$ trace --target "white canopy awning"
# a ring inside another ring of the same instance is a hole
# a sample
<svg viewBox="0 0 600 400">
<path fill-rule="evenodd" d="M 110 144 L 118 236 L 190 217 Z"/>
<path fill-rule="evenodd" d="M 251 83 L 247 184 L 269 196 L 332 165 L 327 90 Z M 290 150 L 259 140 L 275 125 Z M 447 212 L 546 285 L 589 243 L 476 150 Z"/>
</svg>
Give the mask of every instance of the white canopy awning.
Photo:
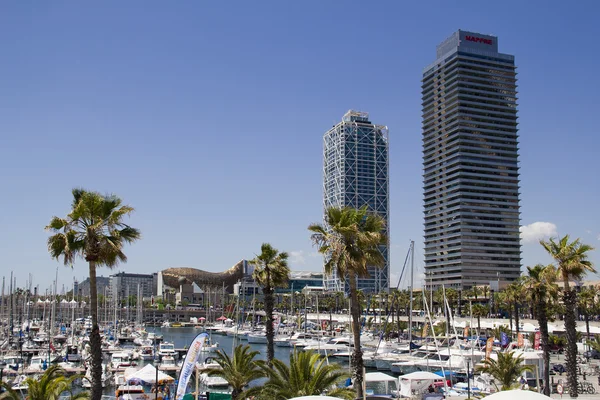
<svg viewBox="0 0 600 400">
<path fill-rule="evenodd" d="M 542 394 L 527 390 L 508 390 L 495 393 L 485 397 L 486 400 L 547 400 L 551 398 Z"/>
<path fill-rule="evenodd" d="M 589 327 L 590 334 L 600 334 L 600 327 L 592 326 Z M 585 324 L 582 325 L 577 327 L 576 330 L 579 332 L 588 334 L 587 333 L 587 332 Z"/>
<path fill-rule="evenodd" d="M 524 323 L 520 329 L 521 331 L 531 333 L 531 332 L 535 332 L 539 329 L 536 326 L 531 323 Z"/>
<path fill-rule="evenodd" d="M 310 395 L 312 396 L 307 396 L 295 397 L 288 400 L 339 400 L 339 398 L 335 397 L 328 396 L 322 395 Z"/>
<path fill-rule="evenodd" d="M 151 384 L 155 384 L 156 380 L 157 372 L 158 374 L 158 380 L 159 384 L 165 382 L 173 382 L 174 378 L 160 371 L 157 371 L 155 367 L 151 364 L 148 364 L 141 369 L 129 371 L 129 369 L 125 371 L 125 377 L 128 382 L 133 381 L 139 381 Z"/>
<path fill-rule="evenodd" d="M 408 374 L 402 375 L 399 378 L 402 380 L 440 380 L 445 379 L 441 376 L 430 372 L 424 371 L 417 371 Z"/>
<path fill-rule="evenodd" d="M 365 382 L 382 381 L 395 381 L 398 379 L 397 378 L 381 372 L 371 372 L 365 374 Z"/>
</svg>

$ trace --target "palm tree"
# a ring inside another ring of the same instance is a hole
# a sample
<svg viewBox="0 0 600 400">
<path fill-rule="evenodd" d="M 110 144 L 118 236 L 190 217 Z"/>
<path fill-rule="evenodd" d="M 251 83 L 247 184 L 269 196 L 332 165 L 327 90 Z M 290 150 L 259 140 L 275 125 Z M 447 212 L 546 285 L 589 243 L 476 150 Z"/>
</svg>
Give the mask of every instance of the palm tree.
<svg viewBox="0 0 600 400">
<path fill-rule="evenodd" d="M 305 351 L 299 352 L 295 350 L 290 354 L 289 366 L 279 359 L 273 360 L 273 369 L 263 365 L 262 369 L 269 380 L 261 387 L 257 387 L 249 390 L 249 395 L 258 394 L 259 398 L 281 400 L 304 396 L 317 396 L 323 394 L 333 397 L 337 397 L 350 400 L 355 398 L 354 390 L 335 387 L 350 375 L 345 373 L 341 365 L 334 363 L 327 365 L 325 358 L 312 351 Z"/>
<path fill-rule="evenodd" d="M 445 337 L 447 335 L 448 325 L 446 321 L 440 321 L 440 322 L 433 326 L 435 335 L 438 337 L 443 336 Z"/>
<path fill-rule="evenodd" d="M 336 301 L 334 297 L 328 296 L 329 297 L 325 297 L 319 301 L 319 306 L 321 310 L 327 310 L 329 313 L 329 324 L 328 324 L 330 333 L 333 329 L 332 316 L 333 309 L 335 308 Z"/>
<path fill-rule="evenodd" d="M 478 328 L 478 335 L 481 335 L 481 326 L 480 321 L 481 317 L 485 317 L 488 313 L 489 312 L 488 307 L 480 304 L 475 304 L 473 305 L 472 306 L 472 315 L 477 318 Z"/>
<path fill-rule="evenodd" d="M 555 241 L 552 237 L 547 241 L 540 240 L 540 243 L 544 248 L 553 258 L 557 263 L 558 274 L 562 277 L 564 287 L 563 290 L 563 303 L 565 307 L 565 313 L 564 318 L 567 341 L 566 362 L 567 378 L 569 389 L 569 395 L 572 397 L 578 397 L 577 386 L 577 348 L 576 316 L 577 294 L 575 290 L 570 287 L 570 280 L 579 280 L 588 272 L 595 272 L 592 262 L 588 260 L 588 253 L 594 249 L 590 246 L 582 243 L 579 238 L 569 243 L 569 234 Z"/>
<path fill-rule="evenodd" d="M 598 306 L 597 298 L 599 294 L 598 287 L 594 286 L 588 286 L 582 288 L 579 293 L 578 306 L 582 314 L 583 314 L 586 326 L 586 341 L 590 341 L 589 316 L 595 314 L 597 310 Z"/>
<path fill-rule="evenodd" d="M 261 352 L 257 351 L 250 351 L 250 345 L 237 345 L 234 350 L 231 359 L 225 350 L 220 350 L 215 353 L 214 360 L 221 368 L 207 368 L 200 371 L 201 373 L 205 373 L 209 376 L 217 376 L 226 380 L 232 388 L 232 400 L 245 399 L 247 396 L 244 390 L 252 381 L 265 377 L 263 365 L 265 361 L 253 359 Z"/>
<path fill-rule="evenodd" d="M 527 267 L 528 274 L 525 278 L 524 282 L 524 286 L 527 290 L 527 296 L 533 305 L 534 309 L 534 313 L 538 321 L 540 332 L 544 361 L 544 394 L 550 397 L 550 347 L 548 327 L 548 322 L 550 309 L 549 308 L 550 303 L 555 302 L 558 297 L 559 290 L 556 284 L 557 276 L 556 270 L 553 265 L 544 266 L 540 264 L 533 267 Z"/>
<path fill-rule="evenodd" d="M 484 372 L 489 374 L 502 385 L 500 389 L 502 391 L 512 389 L 515 384 L 515 381 L 526 371 L 530 371 L 532 370 L 531 366 L 525 365 L 523 363 L 523 358 L 522 354 L 517 357 L 514 356 L 514 352 L 499 352 L 497 355 L 497 360 L 490 358 L 483 361 L 484 366 L 479 366 L 475 369 L 480 372 Z M 494 383 L 497 389 L 498 388 L 495 382 Z"/>
<path fill-rule="evenodd" d="M 450 308 L 450 312 L 456 312 L 456 307 L 458 302 L 459 294 L 457 290 L 452 288 L 447 288 L 445 289 L 446 299 L 447 299 L 449 308 Z M 448 318 L 452 317 L 448 314 Z"/>
<path fill-rule="evenodd" d="M 121 262 L 126 262 L 127 258 L 123 251 L 124 244 L 134 242 L 141 237 L 140 231 L 122 222 L 124 217 L 130 215 L 134 210 L 131 206 L 123 205 L 121 199 L 113 195 L 104 195 L 77 188 L 72 190 L 73 200 L 70 213 L 65 218 L 53 217 L 46 229 L 54 233 L 47 241 L 49 252 L 52 258 L 58 259 L 62 257 L 65 265 L 71 265 L 77 257 L 85 258 L 89 265 L 90 293 L 92 324 L 90 339 L 92 360 L 91 367 L 92 381 L 91 400 L 100 400 L 102 393 L 102 358 L 101 341 L 98 323 L 98 309 L 96 279 L 96 268 L 101 266 L 114 267 Z"/>
<path fill-rule="evenodd" d="M 383 233 L 385 228 L 385 219 L 375 214 L 369 214 L 366 206 L 360 209 L 331 207 L 327 209 L 325 219 L 326 225 L 312 224 L 307 228 L 313 233 L 311 237 L 313 243 L 319 247 L 319 252 L 326 256 L 325 270 L 326 274 L 330 275 L 335 271 L 338 277 L 347 279 L 349 284 L 351 303 L 352 326 L 354 345 L 352 360 L 354 382 L 354 386 L 357 392 L 357 397 L 363 398 L 363 363 L 360 339 L 360 308 L 358 300 L 357 277 L 369 277 L 368 266 L 381 267 L 385 265 L 385 259 L 380 250 L 381 246 L 387 244 L 387 236 Z"/>
<path fill-rule="evenodd" d="M 520 331 L 519 314 L 519 308 L 525 294 L 522 283 L 521 278 L 520 278 L 513 282 L 505 289 L 506 295 L 513 307 L 510 313 L 514 313 L 515 327 L 516 334 L 518 337 Z"/>
<path fill-rule="evenodd" d="M 593 340 L 588 341 L 588 345 L 593 349 L 597 351 L 600 351 L 600 338 L 599 336 L 595 336 Z"/>
<path fill-rule="evenodd" d="M 511 332 L 508 326 L 504 325 L 498 325 L 490 330 L 490 337 L 499 338 L 499 340 L 502 336 L 502 333 L 506 334 L 507 336 L 511 336 Z"/>
<path fill-rule="evenodd" d="M 261 247 L 261 254 L 257 256 L 249 262 L 254 266 L 253 278 L 262 288 L 264 296 L 266 325 L 267 347 L 267 363 L 271 365 L 274 355 L 274 332 L 273 321 L 274 299 L 274 289 L 277 287 L 282 287 L 286 285 L 289 279 L 290 271 L 287 261 L 288 257 L 288 253 L 284 252 L 280 253 L 268 243 L 263 243 Z"/>
<path fill-rule="evenodd" d="M 81 378 L 81 375 L 74 375 L 67 378 L 65 370 L 56 365 L 52 365 L 38 378 L 30 377 L 25 380 L 24 385 L 28 386 L 27 393 L 27 400 L 58 400 L 63 393 L 69 393 L 70 400 L 85 400 L 89 399 L 90 395 L 88 391 L 83 391 L 76 394 L 73 393 L 74 381 Z M 3 400 L 23 400 L 22 394 L 14 390 L 9 384 L 2 382 L 1 386 L 6 390 L 0 397 Z"/>
</svg>

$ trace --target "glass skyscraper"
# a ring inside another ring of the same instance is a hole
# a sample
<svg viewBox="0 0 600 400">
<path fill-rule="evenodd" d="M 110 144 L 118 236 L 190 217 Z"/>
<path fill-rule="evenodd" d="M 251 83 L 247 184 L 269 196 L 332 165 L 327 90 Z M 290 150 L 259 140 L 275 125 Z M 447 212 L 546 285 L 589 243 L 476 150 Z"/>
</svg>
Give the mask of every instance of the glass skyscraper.
<svg viewBox="0 0 600 400">
<path fill-rule="evenodd" d="M 425 265 L 427 286 L 435 288 L 441 285 L 460 289 L 515 280 L 520 275 L 521 259 L 519 228 L 520 224 L 516 69 L 513 55 L 498 53 L 498 37 L 459 30 L 437 46 L 437 60 L 424 69 L 422 81 L 422 127 L 424 182 Z"/>
<path fill-rule="evenodd" d="M 366 205 L 369 211 L 376 213 L 386 220 L 386 234 L 389 239 L 389 225 L 387 224 L 389 215 L 388 140 L 388 127 L 371 124 L 368 113 L 350 110 L 343 116 L 342 121 L 334 126 L 324 134 L 323 206 L 325 210 L 330 207 L 347 207 L 360 208 Z M 365 292 L 376 293 L 389 290 L 389 247 L 382 245 L 380 249 L 386 260 L 384 268 L 369 267 L 370 278 L 358 278 L 357 288 Z M 347 282 L 338 278 L 335 273 L 329 276 L 324 274 L 324 285 L 326 290 L 337 291 L 348 291 Z"/>
</svg>

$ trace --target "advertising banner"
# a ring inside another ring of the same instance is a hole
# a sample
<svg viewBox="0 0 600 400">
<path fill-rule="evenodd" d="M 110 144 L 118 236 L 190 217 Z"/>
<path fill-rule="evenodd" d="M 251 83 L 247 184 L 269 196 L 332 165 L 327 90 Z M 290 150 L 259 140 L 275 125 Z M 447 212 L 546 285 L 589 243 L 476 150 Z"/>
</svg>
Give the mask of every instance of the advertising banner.
<svg viewBox="0 0 600 400">
<path fill-rule="evenodd" d="M 492 352 L 493 343 L 495 339 L 494 337 L 489 337 L 486 344 L 486 351 L 485 353 L 486 359 L 489 359 Z"/>
<path fill-rule="evenodd" d="M 176 394 L 176 400 L 182 400 L 185 394 L 188 383 L 194 369 L 199 356 L 208 336 L 206 333 L 202 333 L 197 335 L 190 345 L 183 364 L 181 368 L 178 380 L 178 384 Z"/>
<path fill-rule="evenodd" d="M 535 333 L 534 344 L 534 348 L 535 350 L 539 350 L 541 346 L 541 333 L 542 332 L 538 331 L 536 332 Z"/>
<path fill-rule="evenodd" d="M 427 337 L 428 333 L 428 330 L 429 324 L 426 322 L 423 327 L 422 334 L 422 336 L 423 338 Z"/>
<path fill-rule="evenodd" d="M 501 332 L 501 346 L 504 347 L 508 346 L 509 342 L 508 336 L 505 332 Z"/>
<path fill-rule="evenodd" d="M 518 347 L 520 348 L 524 346 L 524 337 L 523 333 L 519 333 L 518 336 Z"/>
<path fill-rule="evenodd" d="M 469 328 L 470 327 L 466 326 L 463 331 L 463 335 L 466 339 L 468 337 L 469 333 Z"/>
</svg>

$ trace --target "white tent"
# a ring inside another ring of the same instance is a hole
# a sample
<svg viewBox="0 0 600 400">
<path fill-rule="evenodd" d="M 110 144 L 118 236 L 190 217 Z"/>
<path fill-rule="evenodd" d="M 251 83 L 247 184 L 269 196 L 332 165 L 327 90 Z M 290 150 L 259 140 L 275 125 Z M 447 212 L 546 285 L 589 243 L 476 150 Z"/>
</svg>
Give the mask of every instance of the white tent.
<svg viewBox="0 0 600 400">
<path fill-rule="evenodd" d="M 328 396 L 322 395 L 313 395 L 309 396 L 305 396 L 297 397 L 289 399 L 290 400 L 339 400 L 339 398 L 335 397 Z"/>
<path fill-rule="evenodd" d="M 458 328 L 464 329 L 467 325 L 468 327 L 468 322 L 466 321 L 454 321 L 453 327 Z"/>
<path fill-rule="evenodd" d="M 157 371 L 155 367 L 151 364 L 148 364 L 141 369 L 129 371 L 129 369 L 125 371 L 125 377 L 128 383 L 131 381 L 139 381 L 147 383 L 152 384 L 156 383 L 157 372 L 158 374 L 158 380 L 159 384 L 166 382 L 173 382 L 174 378 L 160 371 Z"/>
<path fill-rule="evenodd" d="M 551 398 L 540 393 L 535 392 L 526 390 L 509 390 L 507 391 L 501 391 L 485 397 L 486 400 L 547 400 Z"/>
<path fill-rule="evenodd" d="M 555 332 L 564 332 L 565 330 L 564 325 L 560 325 L 548 324 L 548 330 L 550 333 Z"/>
<path fill-rule="evenodd" d="M 399 376 L 400 380 L 442 380 L 443 378 L 439 375 L 430 372 L 424 371 L 418 371 Z"/>
<path fill-rule="evenodd" d="M 388 396 L 394 394 L 398 389 L 398 380 L 396 377 L 380 372 L 371 372 L 365 374 L 364 378 L 365 382 L 365 388 L 367 395 L 380 396 Z"/>
<path fill-rule="evenodd" d="M 529 322 L 522 324 L 520 331 L 531 333 L 531 332 L 535 332 L 539 329 L 536 326 L 531 323 L 527 323 Z"/>
<path fill-rule="evenodd" d="M 592 326 L 590 324 L 589 330 L 590 328 L 590 334 L 600 334 L 600 327 Z M 583 325 L 577 327 L 576 330 L 577 331 L 583 333 L 587 333 L 586 327 L 584 323 Z"/>
<path fill-rule="evenodd" d="M 427 389 L 435 381 L 442 381 L 445 379 L 443 377 L 433 373 L 425 371 L 417 371 L 407 374 L 403 375 L 399 377 L 400 381 L 400 394 L 407 397 L 411 397 L 415 393 L 420 393 Z"/>
</svg>

